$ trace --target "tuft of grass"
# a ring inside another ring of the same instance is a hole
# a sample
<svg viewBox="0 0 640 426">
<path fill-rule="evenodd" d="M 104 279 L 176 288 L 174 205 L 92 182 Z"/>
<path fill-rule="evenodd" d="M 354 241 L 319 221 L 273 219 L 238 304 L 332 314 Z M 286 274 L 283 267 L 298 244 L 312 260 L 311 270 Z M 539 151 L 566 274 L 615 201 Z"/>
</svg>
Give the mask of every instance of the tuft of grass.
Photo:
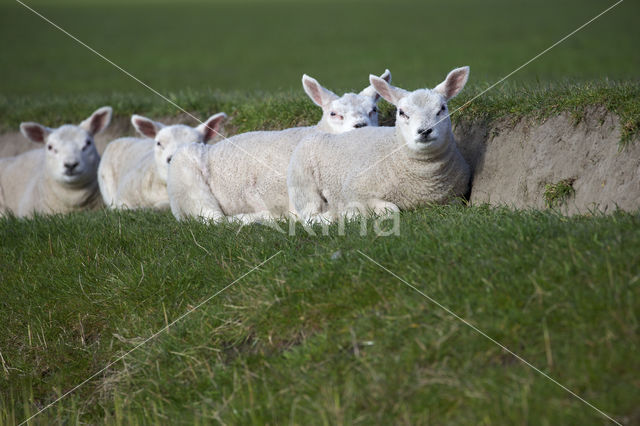
<svg viewBox="0 0 640 426">
<path fill-rule="evenodd" d="M 549 183 L 545 185 L 543 196 L 547 208 L 557 207 L 565 203 L 569 198 L 575 194 L 575 190 L 573 186 L 574 179 L 568 178 L 555 183 Z"/>
<path fill-rule="evenodd" d="M 621 212 L 606 215 L 564 217 L 552 211 L 517 211 L 492 207 L 437 206 L 400 214 L 400 235 L 376 236 L 373 223 L 348 223 L 342 236 L 336 226 L 310 236 L 299 225 L 291 236 L 265 226 L 207 225 L 194 221 L 177 223 L 168 212 L 136 211 L 100 211 L 26 219 L 0 218 L 0 348 L 4 361 L 0 374 L 0 421 L 16 424 L 234 281 L 273 254 L 277 256 L 102 373 L 37 418 L 38 422 L 145 423 L 171 421 L 237 423 L 518 423 L 547 424 L 600 422 L 599 414 L 504 352 L 360 254 L 365 254 L 466 319 L 622 423 L 637 416 L 638 327 L 640 258 L 640 215 Z"/>
</svg>

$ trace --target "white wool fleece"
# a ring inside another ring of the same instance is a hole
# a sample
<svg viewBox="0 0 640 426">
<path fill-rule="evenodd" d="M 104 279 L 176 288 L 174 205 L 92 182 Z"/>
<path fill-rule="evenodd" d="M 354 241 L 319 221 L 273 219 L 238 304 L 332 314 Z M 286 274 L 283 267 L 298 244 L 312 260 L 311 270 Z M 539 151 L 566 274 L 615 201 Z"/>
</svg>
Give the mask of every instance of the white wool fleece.
<svg viewBox="0 0 640 426">
<path fill-rule="evenodd" d="M 259 131 L 240 134 L 211 146 L 188 146 L 177 152 L 169 168 L 168 190 L 172 213 L 179 221 L 191 216 L 215 221 L 224 220 L 228 217 L 247 223 L 278 218 L 290 212 L 286 181 L 286 170 L 291 155 L 298 142 L 308 135 L 315 134 L 347 132 L 361 127 L 378 126 L 376 103 L 380 98 L 371 85 L 358 94 L 348 93 L 339 97 L 323 87 L 315 80 L 305 75 L 303 79 L 303 87 L 312 100 L 323 109 L 323 117 L 316 126 L 292 128 L 280 131 Z M 382 76 L 384 82 L 391 79 L 391 74 L 387 69 Z"/>
<path fill-rule="evenodd" d="M 24 136 L 33 141 L 45 144 L 43 148 L 30 151 L 14 157 L 0 159 L 0 214 L 11 212 L 20 217 L 29 216 L 35 213 L 65 213 L 79 210 L 92 209 L 102 206 L 97 179 L 97 169 L 100 158 L 94 143 L 94 136 L 109 125 L 112 114 L 112 107 L 101 107 L 79 125 L 66 125 L 53 129 L 31 122 L 21 124 L 20 129 Z"/>
<path fill-rule="evenodd" d="M 410 92 L 392 86 L 383 80 L 371 75 L 371 82 L 381 96 L 397 107 L 396 127 L 392 128 L 367 128 L 340 135 L 310 135 L 296 147 L 290 161 L 287 180 L 290 200 L 299 218 L 305 221 L 334 221 L 340 217 L 371 213 L 380 214 L 390 211 L 408 210 L 428 203 L 446 203 L 455 197 L 464 195 L 468 188 L 470 174 L 469 167 L 458 150 L 451 128 L 447 101 L 459 93 L 468 79 L 469 67 L 453 69 L 442 83 L 432 90 L 422 89 Z"/>
<path fill-rule="evenodd" d="M 169 165 L 175 152 L 182 147 L 193 143 L 206 144 L 217 134 L 222 122 L 226 117 L 226 113 L 219 113 L 210 117 L 202 124 L 194 128 L 189 126 L 179 124 L 166 126 L 163 124 L 138 115 L 132 115 L 131 123 L 144 138 L 121 138 L 113 141 L 107 145 L 98 170 L 98 179 L 102 196 L 106 206 L 110 208 L 131 209 L 144 208 L 169 209 L 169 200 L 166 184 Z"/>
</svg>

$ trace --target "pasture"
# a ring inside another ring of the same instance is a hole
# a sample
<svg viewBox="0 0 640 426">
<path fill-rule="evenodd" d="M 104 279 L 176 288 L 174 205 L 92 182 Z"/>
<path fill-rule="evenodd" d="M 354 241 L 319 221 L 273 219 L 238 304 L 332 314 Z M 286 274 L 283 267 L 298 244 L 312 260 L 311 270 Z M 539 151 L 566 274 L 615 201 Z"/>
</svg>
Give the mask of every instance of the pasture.
<svg viewBox="0 0 640 426">
<path fill-rule="evenodd" d="M 606 418 L 495 345 L 368 259 L 367 255 L 625 425 L 639 423 L 638 288 L 640 281 L 640 217 L 637 212 L 590 212 L 566 218 L 554 210 L 519 210 L 481 205 L 428 207 L 401 214 L 398 235 L 378 236 L 369 220 L 363 236 L 359 221 L 348 223 L 343 233 L 334 225 L 326 236 L 318 226 L 313 236 L 299 225 L 286 233 L 261 225 L 177 223 L 168 211 L 102 211 L 28 218 L 0 217 L 0 424 L 18 424 L 168 325 L 172 325 L 32 420 L 34 424 L 64 423 L 385 424 L 603 424 Z M 64 0 L 59 2 L 33 1 L 28 4 L 201 119 L 220 110 L 231 115 L 226 134 L 258 129 L 277 129 L 317 122 L 320 112 L 302 93 L 299 77 L 306 72 L 337 93 L 366 87 L 368 74 L 391 69 L 394 83 L 409 89 L 436 85 L 453 66 L 471 65 L 470 85 L 451 103 L 453 110 L 611 4 L 600 1 L 483 2 L 281 1 Z M 620 149 L 639 142 L 640 110 L 638 2 L 627 1 L 453 116 L 453 121 L 537 120 L 568 111 L 578 123 L 589 108 L 600 107 L 621 119 Z M 14 132 L 21 121 L 38 121 L 51 126 L 77 121 L 101 105 L 111 105 L 120 124 L 132 113 L 189 121 L 179 111 L 18 4 L 7 1 L 0 4 L 0 130 Z M 393 125 L 394 108 L 381 101 L 381 123 Z M 231 287 L 205 303 L 198 305 L 231 283 Z"/>
</svg>

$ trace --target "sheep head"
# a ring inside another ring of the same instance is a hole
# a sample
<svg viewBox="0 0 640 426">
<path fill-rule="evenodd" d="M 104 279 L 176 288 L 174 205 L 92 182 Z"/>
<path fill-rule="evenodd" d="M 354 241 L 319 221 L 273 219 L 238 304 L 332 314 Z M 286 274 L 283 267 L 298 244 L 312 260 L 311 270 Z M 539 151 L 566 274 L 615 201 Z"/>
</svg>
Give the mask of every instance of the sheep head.
<svg viewBox="0 0 640 426">
<path fill-rule="evenodd" d="M 371 84 L 384 99 L 397 107 L 396 126 L 405 142 L 410 149 L 421 152 L 432 152 L 440 150 L 450 142 L 453 138 L 447 102 L 461 91 L 468 79 L 469 67 L 461 67 L 453 70 L 449 73 L 444 81 L 432 89 L 421 89 L 411 92 L 393 86 L 376 76 L 370 76 Z"/>
<path fill-rule="evenodd" d="M 324 87 L 315 79 L 304 74 L 302 79 L 303 87 L 305 91 L 315 104 L 321 107 L 323 111 L 323 115 L 318 125 L 325 131 L 336 134 L 346 132 L 357 128 L 369 126 L 378 126 L 377 102 L 380 97 L 372 86 L 367 87 L 359 93 L 347 93 L 340 97 Z M 387 82 L 391 80 L 391 72 L 387 69 L 380 78 Z"/>
<path fill-rule="evenodd" d="M 133 115 L 131 120 L 133 125 L 140 134 L 148 138 L 154 139 L 154 155 L 157 174 L 161 181 L 166 182 L 168 175 L 169 164 L 174 154 L 183 146 L 193 143 L 207 143 L 218 134 L 222 123 L 227 116 L 225 113 L 217 113 L 208 118 L 205 122 L 196 127 L 192 127 L 180 124 L 172 125 L 165 125 L 142 116 L 137 115 Z"/>
<path fill-rule="evenodd" d="M 46 161 L 46 171 L 52 179 L 63 184 L 71 186 L 82 186 L 96 179 L 96 173 L 100 157 L 95 146 L 94 137 L 109 125 L 112 115 L 112 107 L 105 106 L 97 110 L 88 118 L 78 125 L 64 125 L 55 129 L 49 128 L 37 123 L 29 122 L 21 123 L 20 128 L 22 134 L 30 140 L 45 145 Z"/>
</svg>

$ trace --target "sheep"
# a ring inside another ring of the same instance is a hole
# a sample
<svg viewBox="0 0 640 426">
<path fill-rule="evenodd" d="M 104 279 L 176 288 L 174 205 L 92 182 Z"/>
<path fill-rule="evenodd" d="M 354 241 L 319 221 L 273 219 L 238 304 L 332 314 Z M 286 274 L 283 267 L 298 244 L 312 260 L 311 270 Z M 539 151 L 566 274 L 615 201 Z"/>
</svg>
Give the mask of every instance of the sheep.
<svg viewBox="0 0 640 426">
<path fill-rule="evenodd" d="M 102 204 L 97 181 L 97 170 L 100 157 L 95 147 L 94 136 L 106 128 L 110 122 L 113 108 L 106 106 L 98 109 L 87 119 L 78 125 L 64 125 L 55 129 L 49 128 L 37 123 L 23 122 L 20 126 L 21 133 L 29 140 L 44 144 L 43 148 L 29 151 L 14 157 L 0 159 L 0 214 L 6 214 L 10 212 L 19 217 L 28 217 L 35 213 L 66 213 L 79 210 L 99 208 Z"/>
<path fill-rule="evenodd" d="M 258 131 L 241 134 L 220 142 L 213 146 L 203 146 L 191 145 L 178 151 L 169 167 L 168 191 L 172 213 L 179 221 L 189 217 L 198 217 L 207 221 L 237 220 L 247 223 L 274 219 L 290 213 L 286 182 L 286 170 L 292 152 L 299 141 L 308 134 L 341 133 L 368 126 L 378 126 L 377 103 L 379 96 L 373 87 L 367 87 L 358 94 L 348 93 L 340 97 L 322 86 L 314 79 L 305 74 L 302 79 L 304 90 L 314 103 L 322 108 L 323 116 L 316 126 L 291 128 L 279 131 Z M 381 78 L 388 82 L 392 76 L 387 69 Z"/>
<path fill-rule="evenodd" d="M 467 192 L 470 175 L 469 167 L 458 150 L 451 126 L 447 102 L 461 91 L 468 79 L 469 67 L 453 69 L 442 82 L 433 89 L 422 89 L 411 92 L 395 87 L 375 76 L 370 76 L 371 84 L 383 98 L 397 107 L 396 127 L 362 129 L 339 135 L 320 134 L 309 136 L 299 143 L 291 157 L 287 173 L 287 183 L 291 203 L 299 219 L 310 223 L 327 222 L 369 214 L 381 215 L 411 209 L 430 203 L 445 203 Z"/>
<path fill-rule="evenodd" d="M 225 113 L 217 113 L 195 128 L 179 124 L 168 126 L 139 115 L 133 115 L 131 121 L 134 127 L 144 138 L 127 137 L 115 140 L 108 144 L 104 152 L 98 171 L 98 181 L 105 205 L 110 208 L 127 208 L 131 209 L 144 208 L 169 209 L 169 199 L 166 186 L 169 164 L 176 151 L 182 146 L 193 143 L 207 143 L 217 134 L 221 124 L 227 116 Z"/>
</svg>

